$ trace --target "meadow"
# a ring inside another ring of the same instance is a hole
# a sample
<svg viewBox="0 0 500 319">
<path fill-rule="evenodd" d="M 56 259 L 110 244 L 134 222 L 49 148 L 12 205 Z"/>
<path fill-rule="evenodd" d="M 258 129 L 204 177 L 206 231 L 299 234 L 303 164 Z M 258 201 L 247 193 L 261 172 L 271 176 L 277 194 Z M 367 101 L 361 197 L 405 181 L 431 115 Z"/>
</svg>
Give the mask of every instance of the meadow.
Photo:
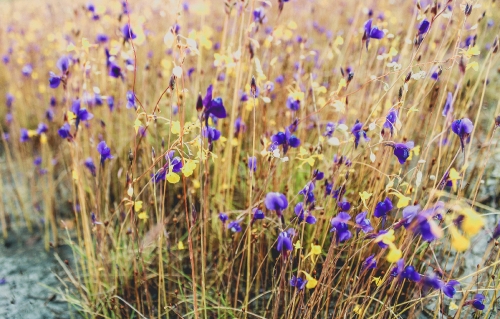
<svg viewBox="0 0 500 319">
<path fill-rule="evenodd" d="M 50 290 L 68 305 L 68 318 L 495 318 L 500 315 L 500 179 L 498 142 L 500 121 L 500 2 L 493 0 L 381 0 L 377 1 L 281 0 L 23 1 L 0 2 L 0 134 L 0 231 L 4 241 L 18 233 L 41 234 L 46 253 L 55 255 L 64 274 Z M 57 248 L 69 247 L 73 258 L 60 259 Z M 10 280 L 0 272 L 0 289 Z"/>
</svg>

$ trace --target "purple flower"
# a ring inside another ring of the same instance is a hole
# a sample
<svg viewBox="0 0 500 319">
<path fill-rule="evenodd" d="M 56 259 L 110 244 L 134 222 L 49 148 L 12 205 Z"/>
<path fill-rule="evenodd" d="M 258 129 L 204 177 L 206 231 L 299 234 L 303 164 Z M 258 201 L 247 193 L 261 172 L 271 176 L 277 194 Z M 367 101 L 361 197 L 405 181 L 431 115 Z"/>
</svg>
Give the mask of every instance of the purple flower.
<svg viewBox="0 0 500 319">
<path fill-rule="evenodd" d="M 281 212 L 288 207 L 288 203 L 287 199 L 284 194 L 282 194 L 278 192 L 268 192 L 266 196 L 265 201 L 265 205 L 268 210 L 273 210 L 277 212 L 278 216 L 281 216 Z"/>
<path fill-rule="evenodd" d="M 60 137 L 64 139 L 69 138 L 71 137 L 70 128 L 70 127 L 69 123 L 64 123 L 62 127 L 58 130 L 58 135 L 59 133 Z"/>
<path fill-rule="evenodd" d="M 108 106 L 111 112 L 113 110 L 114 106 L 114 97 L 112 96 L 108 96 L 107 101 Z"/>
<path fill-rule="evenodd" d="M 87 167 L 93 176 L 96 176 L 96 168 L 93 161 L 91 157 L 89 157 L 85 160 L 84 164 L 86 168 Z"/>
<path fill-rule="evenodd" d="M 252 156 L 248 158 L 248 166 L 249 170 L 250 170 L 255 172 L 257 168 L 257 158 L 254 156 Z"/>
<path fill-rule="evenodd" d="M 65 73 L 69 70 L 70 60 L 67 56 L 63 56 L 56 62 L 56 66 L 61 72 Z"/>
<path fill-rule="evenodd" d="M 473 307 L 474 308 L 481 311 L 484 310 L 485 306 L 484 304 L 485 296 L 482 294 L 475 294 L 474 298 L 471 300 L 464 303 L 466 305 L 472 305 Z"/>
<path fill-rule="evenodd" d="M 474 127 L 471 121 L 467 118 L 463 118 L 463 119 L 456 120 L 452 123 L 451 127 L 453 132 L 459 136 L 461 144 L 462 150 L 463 152 L 464 148 L 464 140 L 469 137 L 470 133 L 472 132 Z"/>
<path fill-rule="evenodd" d="M 299 291 L 303 290 L 305 287 L 308 281 L 300 277 L 296 277 L 294 274 L 290 280 L 290 286 L 294 287 Z"/>
<path fill-rule="evenodd" d="M 431 24 L 430 23 L 425 17 L 424 20 L 421 21 L 418 26 L 418 34 L 416 35 L 422 35 L 428 32 L 429 29 Z"/>
<path fill-rule="evenodd" d="M 358 119 L 352 128 L 351 131 L 355 138 L 355 148 L 357 148 L 359 144 L 361 136 L 362 137 L 365 139 L 363 140 L 369 140 L 366 133 L 362 128 L 363 128 L 363 123 L 359 122 L 359 120 Z"/>
<path fill-rule="evenodd" d="M 93 114 L 89 113 L 86 108 L 81 108 L 81 103 L 79 99 L 77 99 L 73 101 L 72 106 L 72 111 L 75 115 L 76 116 L 75 123 L 76 128 L 78 129 L 78 128 L 80 121 L 87 121 L 93 118 Z"/>
<path fill-rule="evenodd" d="M 228 219 L 228 218 L 227 214 L 223 213 L 219 213 L 219 217 L 218 215 L 220 221 L 224 224 L 225 224 Z"/>
<path fill-rule="evenodd" d="M 292 239 L 295 232 L 294 229 L 289 229 L 286 231 L 284 231 L 279 234 L 277 241 L 277 250 L 282 253 L 285 254 L 289 251 L 291 251 L 293 247 L 292 243 Z"/>
<path fill-rule="evenodd" d="M 382 39 L 385 35 L 385 33 L 377 27 L 372 27 L 372 19 L 370 19 L 365 22 L 364 26 L 364 30 L 363 41 L 366 41 L 366 49 L 368 49 L 370 39 Z"/>
<path fill-rule="evenodd" d="M 443 109 L 442 115 L 445 117 L 451 112 L 453 112 L 453 96 L 451 92 L 448 92 L 447 98 Z"/>
<path fill-rule="evenodd" d="M 376 263 L 375 256 L 376 255 L 370 255 L 370 256 L 366 258 L 363 262 L 361 267 L 361 271 L 372 269 L 375 269 L 377 265 Z"/>
<path fill-rule="evenodd" d="M 295 99 L 291 96 L 290 95 L 287 99 L 286 103 L 286 107 L 291 110 L 294 111 L 298 111 L 300 107 L 300 100 Z"/>
<path fill-rule="evenodd" d="M 239 221 L 233 221 L 229 223 L 227 227 L 229 229 L 234 233 L 241 232 L 242 229 L 239 223 L 241 222 Z"/>
<path fill-rule="evenodd" d="M 346 212 L 350 210 L 351 206 L 351 204 L 347 201 L 343 200 L 342 202 L 338 202 L 338 206 L 341 210 L 342 211 Z"/>
<path fill-rule="evenodd" d="M 492 239 L 496 239 L 500 237 L 500 221 L 499 221 L 493 232 L 492 237 Z"/>
<path fill-rule="evenodd" d="M 110 62 L 109 65 L 109 72 L 108 74 L 112 77 L 116 78 L 123 77 L 122 72 L 121 74 L 121 69 L 116 63 L 112 62 Z"/>
<path fill-rule="evenodd" d="M 440 289 L 447 297 L 452 298 L 456 292 L 455 286 L 460 284 L 459 282 L 455 280 L 451 280 L 446 283 L 446 284 L 440 279 L 435 275 L 431 276 L 426 276 L 423 280 L 424 286 L 436 289 Z"/>
<path fill-rule="evenodd" d="M 126 107 L 127 109 L 136 108 L 135 99 L 135 93 L 134 95 L 133 91 L 128 91 L 126 94 L 127 103 Z"/>
<path fill-rule="evenodd" d="M 7 108 L 11 109 L 10 108 L 12 107 L 14 100 L 14 96 L 12 94 L 8 93 L 6 95 L 6 104 Z"/>
<path fill-rule="evenodd" d="M 404 259 L 400 258 L 396 263 L 396 265 L 391 271 L 390 276 L 394 277 L 398 277 L 400 280 L 404 270 Z"/>
<path fill-rule="evenodd" d="M 62 79 L 54 73 L 53 72 L 49 72 L 49 86 L 54 89 L 58 87 L 60 84 Z"/>
<path fill-rule="evenodd" d="M 20 142 L 27 142 L 30 138 L 28 130 L 24 128 L 21 128 L 20 133 Z"/>
<path fill-rule="evenodd" d="M 37 128 L 37 134 L 42 134 L 47 132 L 48 130 L 48 126 L 44 123 L 39 123 L 38 127 Z"/>
<path fill-rule="evenodd" d="M 33 71 L 33 68 L 31 64 L 25 64 L 27 65 L 23 66 L 22 71 L 23 75 L 27 77 L 31 75 Z"/>
<path fill-rule="evenodd" d="M 391 108 L 387 116 L 386 115 L 386 120 L 383 126 L 384 127 L 390 129 L 391 135 L 392 136 L 394 128 L 398 118 L 398 110 L 393 108 Z"/>
<path fill-rule="evenodd" d="M 393 205 L 391 201 L 387 196 L 385 199 L 385 200 L 378 203 L 377 204 L 375 208 L 374 215 L 375 217 L 380 218 L 386 219 L 388 213 L 393 209 Z"/>
<path fill-rule="evenodd" d="M 101 156 L 100 159 L 102 165 L 104 164 L 105 160 L 110 159 L 114 158 L 113 157 L 111 154 L 111 151 L 109 147 L 107 146 L 105 141 L 101 141 L 97 146 L 97 150 Z"/>
<path fill-rule="evenodd" d="M 235 121 L 235 135 L 238 135 L 240 132 L 241 130 L 242 132 L 246 131 L 246 126 L 244 122 L 242 121 L 241 117 L 237 117 Z"/>
<path fill-rule="evenodd" d="M 421 278 L 420 274 L 416 271 L 414 267 L 410 265 L 406 266 L 402 274 L 402 278 L 410 280 L 410 281 L 419 282 Z"/>
<path fill-rule="evenodd" d="M 461 284 L 457 281 L 455 280 L 451 280 L 449 281 L 441 287 L 441 289 L 444 294 L 450 298 L 454 298 L 453 297 L 456 292 L 455 286 Z"/>
<path fill-rule="evenodd" d="M 305 219 L 305 222 L 312 225 L 316 223 L 317 220 L 316 219 L 309 211 L 304 211 L 303 205 L 304 206 L 303 202 L 298 202 L 300 203 L 297 203 L 294 209 L 294 211 L 298 218 L 299 223 L 303 222 Z"/>
<path fill-rule="evenodd" d="M 362 230 L 365 234 L 374 230 L 369 219 L 367 218 L 366 217 L 368 213 L 368 212 L 365 211 L 358 214 L 355 218 L 356 224 L 358 228 L 358 230 L 356 231 Z"/>
<path fill-rule="evenodd" d="M 33 164 L 36 166 L 40 166 L 42 163 L 42 158 L 39 156 L 37 156 L 34 160 Z"/>
<path fill-rule="evenodd" d="M 106 43 L 108 40 L 109 39 L 107 35 L 101 33 L 96 36 L 96 42 L 99 43 Z"/>
<path fill-rule="evenodd" d="M 279 132 L 271 137 L 271 140 L 273 144 L 271 146 L 271 150 L 274 150 L 277 146 L 282 145 L 283 145 L 283 149 L 284 153 L 286 153 L 289 147 L 296 148 L 301 145 L 300 144 L 300 139 L 296 137 L 297 136 L 291 134 L 289 128 L 286 128 L 284 134 L 283 132 Z"/>
<path fill-rule="evenodd" d="M 333 134 L 335 130 L 335 123 L 332 122 L 328 122 L 325 127 L 325 133 L 324 131 L 323 135 L 328 137 L 332 137 Z"/>
<path fill-rule="evenodd" d="M 315 181 L 322 180 L 324 177 L 324 173 L 320 171 L 317 169 L 316 168 L 313 172 L 313 180 Z"/>
<path fill-rule="evenodd" d="M 211 143 L 214 141 L 217 141 L 220 137 L 221 136 L 221 132 L 215 128 L 210 126 L 207 126 L 203 128 L 202 132 L 204 137 L 208 138 L 210 144 Z"/>
<path fill-rule="evenodd" d="M 205 109 L 204 114 L 206 125 L 208 125 L 208 119 L 210 115 L 212 115 L 217 118 L 225 118 L 227 115 L 226 110 L 223 104 L 223 102 L 221 97 L 212 98 L 213 90 L 213 86 L 209 85 L 204 99 L 203 100 L 203 105 Z"/>
<path fill-rule="evenodd" d="M 129 24 L 125 24 L 122 28 L 122 34 L 126 42 L 127 41 L 131 39 L 135 39 L 136 37 L 136 36 L 133 32 Z"/>
<path fill-rule="evenodd" d="M 257 208 L 254 208 L 253 211 L 253 220 L 260 220 L 265 218 L 265 215 L 263 211 Z"/>
<path fill-rule="evenodd" d="M 331 227 L 330 232 L 335 232 L 336 240 L 337 243 L 340 243 L 346 241 L 352 237 L 352 233 L 348 230 L 348 226 L 347 223 L 350 219 L 351 218 L 349 214 L 344 212 L 340 212 L 336 217 L 332 218 L 331 223 Z"/>
<path fill-rule="evenodd" d="M 400 164 L 404 164 L 410 155 L 410 150 L 414 147 L 414 143 L 411 141 L 404 143 L 396 143 L 392 146 L 394 150 L 394 155 L 397 157 Z"/>
</svg>

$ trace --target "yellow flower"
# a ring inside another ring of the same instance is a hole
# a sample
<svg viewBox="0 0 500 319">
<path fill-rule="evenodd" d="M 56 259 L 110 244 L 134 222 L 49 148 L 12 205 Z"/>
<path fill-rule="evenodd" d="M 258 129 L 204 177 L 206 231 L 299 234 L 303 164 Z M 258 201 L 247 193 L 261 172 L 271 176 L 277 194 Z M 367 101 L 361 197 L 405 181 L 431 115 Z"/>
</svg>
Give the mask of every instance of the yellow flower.
<svg viewBox="0 0 500 319">
<path fill-rule="evenodd" d="M 451 243 L 452 247 L 456 250 L 460 252 L 462 252 L 466 250 L 470 247 L 470 241 L 464 236 L 459 233 L 455 226 L 452 225 L 451 227 L 450 225 Z"/>
<path fill-rule="evenodd" d="M 171 133 L 174 134 L 179 134 L 180 132 L 180 122 L 178 121 L 173 121 L 171 124 Z"/>
<path fill-rule="evenodd" d="M 142 220 L 147 220 L 148 218 L 148 214 L 144 211 L 138 214 L 138 218 Z"/>
<path fill-rule="evenodd" d="M 456 170 L 455 168 L 451 168 L 449 174 L 448 179 L 451 180 L 453 189 L 454 193 L 455 192 L 457 187 L 457 180 L 461 179 L 460 175 Z"/>
<path fill-rule="evenodd" d="M 394 244 L 390 243 L 389 246 L 389 252 L 386 258 L 388 262 L 393 263 L 397 262 L 402 256 L 402 251 L 395 246 Z"/>
<path fill-rule="evenodd" d="M 185 247 L 182 241 L 179 241 L 177 246 L 178 250 L 184 250 L 185 248 Z"/>
<path fill-rule="evenodd" d="M 362 309 L 360 305 L 358 304 L 356 304 L 353 310 L 354 313 L 358 315 L 361 315 L 362 313 Z"/>
<path fill-rule="evenodd" d="M 411 200 L 411 198 L 405 196 L 400 193 L 394 192 L 395 193 L 390 193 L 397 196 L 399 200 L 397 204 L 397 208 L 403 208 L 409 205 Z"/>
<path fill-rule="evenodd" d="M 476 235 L 483 227 L 484 225 L 484 220 L 482 216 L 472 209 L 471 208 L 467 208 L 462 211 L 464 213 L 465 217 L 462 223 L 462 229 L 467 235 L 472 236 Z"/>
<path fill-rule="evenodd" d="M 382 278 L 380 277 L 373 277 L 371 281 L 371 282 L 375 282 L 376 286 L 379 287 L 383 282 Z"/>
<path fill-rule="evenodd" d="M 363 193 L 359 192 L 359 194 L 361 199 L 365 207 L 366 208 L 367 208 L 366 201 L 367 200 L 372 196 L 372 193 L 369 193 L 365 191 L 361 192 Z"/>
<path fill-rule="evenodd" d="M 188 159 L 185 162 L 185 163 L 181 170 L 185 177 L 191 176 L 196 168 L 196 161 L 195 161 Z"/>
<path fill-rule="evenodd" d="M 303 248 L 299 239 L 294 245 L 295 249 L 298 250 L 302 248 Z"/>
<path fill-rule="evenodd" d="M 477 61 L 473 61 L 475 62 L 469 63 L 467 64 L 466 69 L 467 70 L 471 68 L 476 71 L 478 71 L 479 66 Z"/>
<path fill-rule="evenodd" d="M 316 255 L 317 255 L 321 254 L 322 250 L 320 245 L 317 245 L 311 244 L 312 249 L 311 250 L 311 254 Z"/>
<path fill-rule="evenodd" d="M 383 242 L 383 243 L 388 245 L 392 244 L 395 240 L 394 229 L 390 229 L 388 232 L 378 236 L 377 237 L 375 240 L 375 242 Z"/>
<path fill-rule="evenodd" d="M 134 211 L 138 212 L 142 209 L 143 205 L 143 202 L 141 201 L 136 201 L 134 204 Z"/>
<path fill-rule="evenodd" d="M 307 281 L 306 288 L 308 289 L 312 289 L 316 287 L 318 282 L 318 281 L 306 272 L 304 271 L 302 271 L 306 277 Z"/>
<path fill-rule="evenodd" d="M 467 50 L 464 52 L 464 56 L 468 57 L 466 58 L 471 58 L 473 56 L 479 55 L 480 53 L 480 51 L 478 47 L 476 46 L 472 46 L 474 47 L 471 47 Z"/>
<path fill-rule="evenodd" d="M 167 181 L 170 183 L 174 184 L 179 182 L 180 180 L 180 176 L 177 174 L 173 172 L 169 172 L 166 176 Z"/>
</svg>

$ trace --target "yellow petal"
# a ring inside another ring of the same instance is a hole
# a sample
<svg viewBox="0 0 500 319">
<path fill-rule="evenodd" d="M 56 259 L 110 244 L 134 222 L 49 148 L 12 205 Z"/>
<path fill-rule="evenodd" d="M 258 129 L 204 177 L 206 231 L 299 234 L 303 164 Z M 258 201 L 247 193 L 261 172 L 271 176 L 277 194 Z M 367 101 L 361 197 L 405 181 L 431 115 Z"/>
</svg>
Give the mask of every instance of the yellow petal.
<svg viewBox="0 0 500 319">
<path fill-rule="evenodd" d="M 462 229 L 467 235 L 472 236 L 476 235 L 483 227 L 484 225 L 484 221 L 483 217 L 472 209 L 470 208 L 466 208 L 463 212 L 465 216 L 465 217 L 462 223 Z"/>
<path fill-rule="evenodd" d="M 171 133 L 174 134 L 179 134 L 180 132 L 180 122 L 178 121 L 173 121 L 171 124 Z"/>
<path fill-rule="evenodd" d="M 167 174 L 166 178 L 168 182 L 174 184 L 180 181 L 180 176 L 178 174 L 171 172 Z"/>
<path fill-rule="evenodd" d="M 470 241 L 464 236 L 459 233 L 457 229 L 453 226 L 450 227 L 451 240 L 451 244 L 454 249 L 460 252 L 462 252 L 466 250 L 470 247 Z"/>
<path fill-rule="evenodd" d="M 299 239 L 294 245 L 295 249 L 298 250 L 302 248 L 303 248 Z"/>
<path fill-rule="evenodd" d="M 138 218 L 142 220 L 146 220 L 148 219 L 148 215 L 145 211 L 143 212 L 142 212 L 138 214 Z"/>
<path fill-rule="evenodd" d="M 316 255 L 317 255 L 321 254 L 322 250 L 320 245 L 317 245 L 311 244 L 312 248 L 311 250 L 311 254 Z"/>
<path fill-rule="evenodd" d="M 393 263 L 397 262 L 402 256 L 402 251 L 395 246 L 394 245 L 390 245 L 389 250 L 389 252 L 386 258 L 388 262 Z"/>
<path fill-rule="evenodd" d="M 134 204 L 134 211 L 138 212 L 142 209 L 143 205 L 143 202 L 141 201 L 136 201 Z"/>
<path fill-rule="evenodd" d="M 302 271 L 306 277 L 307 281 L 306 288 L 308 289 L 312 289 L 316 287 L 318 282 L 318 281 L 306 272 Z"/>
<path fill-rule="evenodd" d="M 178 250 L 183 250 L 185 249 L 184 245 L 182 241 L 179 241 L 177 246 Z"/>
</svg>

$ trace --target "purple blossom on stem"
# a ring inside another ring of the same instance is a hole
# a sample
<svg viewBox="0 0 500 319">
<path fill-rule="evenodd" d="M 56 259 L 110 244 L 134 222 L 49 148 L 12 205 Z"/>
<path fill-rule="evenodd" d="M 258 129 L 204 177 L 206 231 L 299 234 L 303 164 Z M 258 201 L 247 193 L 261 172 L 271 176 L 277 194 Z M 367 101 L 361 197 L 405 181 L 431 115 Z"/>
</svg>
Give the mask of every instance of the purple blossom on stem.
<svg viewBox="0 0 500 319">
<path fill-rule="evenodd" d="M 92 119 L 93 118 L 93 114 L 92 114 L 85 108 L 81 108 L 81 103 L 79 99 L 77 99 L 73 101 L 72 107 L 72 111 L 75 115 L 76 116 L 75 121 L 75 125 L 77 129 L 79 125 L 80 121 L 87 121 Z"/>
<path fill-rule="evenodd" d="M 277 241 L 277 250 L 282 253 L 286 255 L 289 251 L 291 251 L 293 247 L 292 243 L 292 239 L 295 233 L 294 229 L 289 229 L 286 231 L 284 231 L 279 234 Z"/>
<path fill-rule="evenodd" d="M 377 267 L 376 258 L 375 260 L 375 255 L 370 255 L 370 256 L 366 258 L 363 262 L 361 267 L 361 271 L 367 270 L 374 269 Z"/>
<path fill-rule="evenodd" d="M 107 146 L 105 141 L 101 141 L 97 146 L 97 151 L 98 151 L 100 155 L 100 159 L 101 165 L 104 165 L 105 160 L 110 159 L 114 158 L 113 157 L 111 154 L 111 151 L 109 147 Z"/>
<path fill-rule="evenodd" d="M 257 168 L 257 158 L 254 156 L 252 156 L 248 158 L 248 169 L 255 172 Z"/>
<path fill-rule="evenodd" d="M 277 212 L 278 216 L 282 216 L 282 211 L 288 207 L 288 203 L 287 199 L 285 195 L 278 192 L 268 192 L 266 196 L 265 200 L 264 200 L 266 208 L 269 210 L 273 210 Z"/>
<path fill-rule="evenodd" d="M 308 281 L 307 280 L 300 277 L 296 277 L 294 274 L 290 280 L 290 286 L 294 287 L 299 291 L 303 290 L 305 287 Z"/>
<path fill-rule="evenodd" d="M 242 229 L 240 225 L 240 221 L 236 220 L 237 221 L 233 221 L 228 224 L 227 228 L 233 232 L 234 233 L 242 232 L 241 231 Z"/>
<path fill-rule="evenodd" d="M 414 147 L 414 143 L 411 141 L 404 143 L 396 143 L 392 146 L 394 151 L 394 155 L 397 157 L 400 164 L 404 164 L 410 155 L 410 150 Z"/>
<path fill-rule="evenodd" d="M 389 111 L 388 115 L 386 116 L 386 120 L 383 126 L 384 128 L 388 128 L 390 131 L 392 136 L 394 128 L 398 118 L 398 110 L 393 108 L 392 107 Z"/>
<path fill-rule="evenodd" d="M 70 127 L 69 123 L 64 123 L 62 127 L 58 130 L 58 135 L 59 133 L 60 137 L 64 139 L 69 138 L 72 136 L 70 132 Z"/>
<path fill-rule="evenodd" d="M 445 118 L 449 113 L 453 112 L 453 96 L 451 92 L 448 92 L 447 97 L 443 110 L 442 114 Z"/>
<path fill-rule="evenodd" d="M 463 118 L 454 121 L 451 126 L 453 132 L 459 136 L 461 144 L 462 152 L 464 149 L 464 144 L 465 144 L 464 140 L 468 138 L 470 134 L 473 131 L 474 127 L 471 121 L 467 118 Z"/>
<path fill-rule="evenodd" d="M 86 168 L 87 167 L 93 176 L 96 176 L 96 168 L 94 164 L 93 159 L 90 157 L 89 157 L 85 160 L 84 164 Z"/>
<path fill-rule="evenodd" d="M 359 232 L 361 229 L 365 234 L 370 232 L 373 231 L 373 228 L 370 221 L 366 216 L 367 216 L 368 212 L 365 211 L 358 214 L 355 218 L 356 226 L 358 227 L 357 231 Z"/>
<path fill-rule="evenodd" d="M 361 137 L 365 138 L 363 139 L 365 140 L 369 140 L 366 133 L 363 129 L 363 123 L 359 122 L 359 120 L 358 119 L 352 128 L 351 131 L 355 138 L 355 148 L 357 148 L 359 144 Z"/>
<path fill-rule="evenodd" d="M 352 237 L 351 233 L 348 229 L 348 227 L 347 223 L 350 219 L 351 218 L 349 214 L 344 212 L 340 212 L 336 217 L 332 218 L 331 222 L 331 227 L 330 232 L 335 232 L 336 240 L 337 243 L 340 243 L 346 241 Z"/>
<path fill-rule="evenodd" d="M 369 45 L 370 39 L 382 39 L 385 35 L 385 33 L 376 26 L 372 27 L 372 19 L 370 19 L 365 22 L 364 26 L 364 30 L 363 41 L 365 41 L 367 51 Z"/>
</svg>

